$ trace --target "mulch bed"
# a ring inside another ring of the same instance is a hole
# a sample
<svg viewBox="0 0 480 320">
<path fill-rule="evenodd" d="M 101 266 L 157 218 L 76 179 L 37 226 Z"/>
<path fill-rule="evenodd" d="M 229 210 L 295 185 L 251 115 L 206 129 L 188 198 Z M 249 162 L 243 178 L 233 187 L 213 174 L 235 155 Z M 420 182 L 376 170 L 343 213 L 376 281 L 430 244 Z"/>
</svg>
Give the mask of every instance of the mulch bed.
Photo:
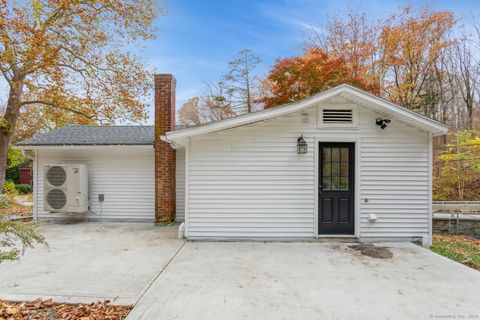
<svg viewBox="0 0 480 320">
<path fill-rule="evenodd" d="M 0 300 L 0 320 L 77 320 L 119 320 L 124 319 L 131 310 L 133 306 L 117 306 L 111 305 L 109 300 L 90 304 L 67 304 L 55 303 L 51 300 L 38 300 L 31 302 L 12 302 Z"/>
</svg>

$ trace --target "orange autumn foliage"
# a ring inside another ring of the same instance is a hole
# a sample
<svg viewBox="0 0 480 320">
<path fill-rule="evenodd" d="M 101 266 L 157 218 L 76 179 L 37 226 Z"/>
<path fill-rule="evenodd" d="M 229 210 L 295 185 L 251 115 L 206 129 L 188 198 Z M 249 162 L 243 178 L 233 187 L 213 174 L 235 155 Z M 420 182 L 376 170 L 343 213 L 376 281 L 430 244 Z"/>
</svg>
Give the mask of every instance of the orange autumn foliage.
<svg viewBox="0 0 480 320">
<path fill-rule="evenodd" d="M 131 51 L 133 47 L 156 37 L 154 21 L 162 10 L 157 0 L 99 0 L 83 1 L 61 0 L 38 0 L 12 1 L 0 0 L 0 79 L 6 83 L 8 93 L 3 97 L 6 103 L 2 108 L 3 119 L 0 128 L 0 194 L 3 188 L 8 149 L 12 141 L 70 123 L 93 124 L 113 124 L 120 120 L 129 122 L 146 120 L 147 116 L 145 97 L 151 86 L 151 73 L 146 67 Z"/>
<path fill-rule="evenodd" d="M 280 59 L 276 61 L 266 80 L 270 88 L 270 95 L 260 99 L 267 108 L 299 100 L 336 86 L 342 84 L 349 84 L 371 92 L 375 94 L 379 94 L 379 85 L 368 79 L 354 75 L 354 69 L 343 56 L 335 56 L 326 52 L 319 48 L 308 49 L 304 55 L 291 58 Z"/>
<path fill-rule="evenodd" d="M 383 50 L 379 69 L 384 79 L 384 90 L 390 100 L 418 112 L 422 112 L 428 116 L 432 115 L 433 110 L 425 110 L 428 104 L 425 100 L 428 84 L 431 83 L 432 74 L 441 79 L 447 75 L 439 69 L 440 58 L 444 52 L 454 41 L 448 38 L 456 19 L 450 11 L 429 12 L 428 7 L 417 13 L 407 6 L 400 15 L 392 15 L 384 22 L 380 33 L 379 46 Z"/>
</svg>

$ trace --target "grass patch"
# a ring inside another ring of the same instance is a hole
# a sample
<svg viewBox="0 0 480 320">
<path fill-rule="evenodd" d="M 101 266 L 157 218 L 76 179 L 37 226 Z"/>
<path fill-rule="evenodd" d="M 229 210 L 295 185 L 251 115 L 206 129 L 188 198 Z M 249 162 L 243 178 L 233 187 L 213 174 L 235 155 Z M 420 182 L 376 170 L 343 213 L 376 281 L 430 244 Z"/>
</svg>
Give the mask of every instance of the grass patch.
<svg viewBox="0 0 480 320">
<path fill-rule="evenodd" d="M 430 247 L 431 250 L 436 253 L 480 271 L 480 240 L 465 236 L 461 236 L 441 234 L 437 234 L 433 236 L 433 243 Z"/>
</svg>

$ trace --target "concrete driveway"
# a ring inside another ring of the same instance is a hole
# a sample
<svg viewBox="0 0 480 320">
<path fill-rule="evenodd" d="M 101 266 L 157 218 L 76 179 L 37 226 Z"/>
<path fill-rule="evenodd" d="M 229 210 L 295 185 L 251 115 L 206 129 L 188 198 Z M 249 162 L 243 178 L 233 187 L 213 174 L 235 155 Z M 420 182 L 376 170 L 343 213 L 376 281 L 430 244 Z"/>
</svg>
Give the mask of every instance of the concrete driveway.
<svg viewBox="0 0 480 320">
<path fill-rule="evenodd" d="M 438 319 L 453 318 L 478 319 L 480 315 L 480 272 L 454 262 L 412 244 L 376 244 L 388 248 L 363 251 L 384 258 L 373 258 L 351 248 L 351 244 L 309 243 L 187 242 L 146 293 L 128 316 L 127 320 L 148 319 L 380 319 Z"/>
<path fill-rule="evenodd" d="M 69 224 L 53 223 L 42 224 L 40 230 L 47 240 L 49 247 L 38 247 L 28 250 L 19 260 L 0 264 L 0 299 L 9 300 L 33 300 L 37 298 L 51 298 L 58 302 L 89 303 L 107 298 L 117 304 L 134 304 L 137 300 L 182 246 L 185 241 L 176 239 L 176 227 L 156 227 L 149 223 L 104 223 L 94 222 Z"/>
<path fill-rule="evenodd" d="M 155 227 L 151 224 L 131 223 L 95 223 L 64 224 L 52 223 L 42 225 L 41 230 L 49 242 L 49 248 L 38 247 L 30 250 L 18 261 L 0 264 L 0 299 L 13 300 L 53 299 L 59 302 L 88 303 L 107 298 L 117 304 L 136 304 L 127 320 L 150 319 L 329 319 L 434 319 L 460 317 L 476 319 L 480 316 L 480 273 L 412 244 L 376 244 L 374 248 L 362 245 L 361 251 L 351 248 L 352 244 L 308 242 L 289 243 L 233 242 L 186 242 L 176 239 L 176 227 Z"/>
</svg>

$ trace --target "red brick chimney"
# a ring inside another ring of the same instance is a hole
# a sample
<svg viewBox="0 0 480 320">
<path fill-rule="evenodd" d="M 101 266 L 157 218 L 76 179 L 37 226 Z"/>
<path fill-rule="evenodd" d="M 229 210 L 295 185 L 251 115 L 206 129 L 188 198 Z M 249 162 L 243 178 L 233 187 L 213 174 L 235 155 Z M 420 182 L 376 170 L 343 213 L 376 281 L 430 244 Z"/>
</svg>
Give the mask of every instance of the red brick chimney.
<svg viewBox="0 0 480 320">
<path fill-rule="evenodd" d="M 155 222 L 161 224 L 169 224 L 175 221 L 175 200 L 176 196 L 175 175 L 176 170 L 175 167 L 175 150 L 166 142 L 160 139 L 167 132 L 175 130 L 175 93 L 176 81 L 172 74 L 158 74 L 154 76 L 155 88 L 155 136 L 154 140 L 155 158 Z"/>
</svg>

